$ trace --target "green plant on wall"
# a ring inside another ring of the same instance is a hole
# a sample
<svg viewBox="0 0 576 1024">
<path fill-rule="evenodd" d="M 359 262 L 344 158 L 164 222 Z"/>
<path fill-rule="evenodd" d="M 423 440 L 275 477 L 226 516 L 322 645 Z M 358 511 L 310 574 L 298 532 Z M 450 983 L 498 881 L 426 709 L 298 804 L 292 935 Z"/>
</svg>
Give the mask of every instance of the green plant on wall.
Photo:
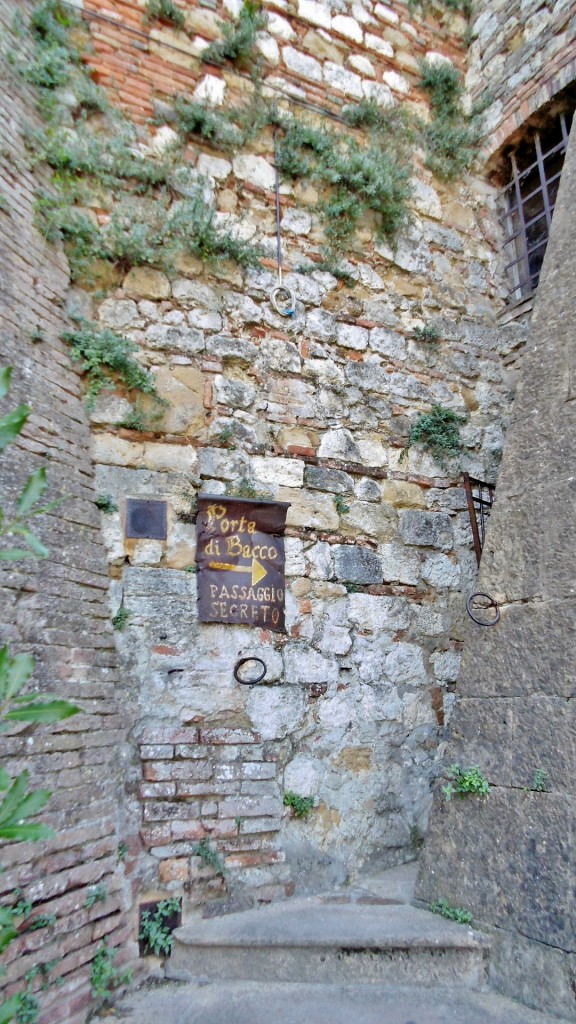
<svg viewBox="0 0 576 1024">
<path fill-rule="evenodd" d="M 453 411 L 440 405 L 434 405 L 429 413 L 421 414 L 411 426 L 406 446 L 403 450 L 400 458 L 402 462 L 411 446 L 418 445 L 431 454 L 441 467 L 446 468 L 448 459 L 452 459 L 460 453 L 462 446 L 459 429 L 466 421 L 465 417 L 460 416 Z"/>
<path fill-rule="evenodd" d="M 93 998 L 99 1006 L 107 1005 L 117 989 L 130 983 L 133 973 L 129 970 L 123 970 L 115 966 L 114 961 L 117 955 L 118 950 L 109 948 L 104 940 L 97 951 L 92 961 L 91 968 L 91 990 Z"/>
<path fill-rule="evenodd" d="M 376 216 L 376 234 L 392 243 L 398 232 L 408 221 L 408 200 L 411 193 L 410 179 L 411 169 L 405 157 L 404 146 L 393 132 L 385 136 L 384 119 L 378 132 L 372 124 L 373 140 L 368 146 L 361 145 L 353 136 L 319 127 L 294 117 L 285 121 L 278 156 L 279 168 L 286 177 L 306 179 L 328 190 L 328 196 L 321 203 L 318 211 L 326 233 L 328 254 L 339 252 L 348 244 L 362 216 L 370 212 Z M 376 116 L 376 104 L 365 104 L 357 107 L 369 124 L 369 110 Z M 349 107 L 349 119 L 353 116 Z"/>
<path fill-rule="evenodd" d="M 118 511 L 118 506 L 110 494 L 98 495 L 94 503 L 99 510 L 106 514 L 112 514 Z"/>
<path fill-rule="evenodd" d="M 532 788 L 539 793 L 545 791 L 548 781 L 548 774 L 546 770 L 542 768 L 537 768 L 534 773 Z"/>
<path fill-rule="evenodd" d="M 463 14 L 466 18 L 470 18 L 473 12 L 473 0 L 440 0 L 440 3 L 449 11 Z M 408 0 L 408 9 L 411 14 L 420 9 L 425 15 L 428 11 L 430 6 L 428 0 Z"/>
<path fill-rule="evenodd" d="M 306 817 L 314 807 L 314 798 L 310 796 L 306 797 L 298 794 L 290 790 L 284 792 L 283 801 L 284 806 L 291 808 L 294 817 L 299 818 Z"/>
<path fill-rule="evenodd" d="M 205 865 L 212 868 L 216 874 L 225 879 L 226 873 L 225 864 L 219 852 L 210 845 L 209 840 L 205 837 L 193 848 L 192 855 L 200 858 Z"/>
<path fill-rule="evenodd" d="M 473 919 L 471 913 L 462 908 L 451 906 L 446 899 L 442 898 L 430 904 L 430 910 L 435 913 L 461 924 L 471 924 Z"/>
<path fill-rule="evenodd" d="M 477 765 L 463 768 L 456 764 L 451 764 L 448 770 L 450 781 L 442 787 L 442 792 L 449 802 L 455 795 L 463 798 L 469 795 L 486 796 L 489 792 L 489 783 Z"/>
<path fill-rule="evenodd" d="M 21 493 L 17 500 L 14 512 L 9 515 L 0 506 L 0 538 L 17 537 L 19 545 L 26 544 L 25 548 L 11 545 L 0 547 L 0 561 L 13 561 L 25 558 L 45 558 L 49 555 L 47 549 L 29 527 L 29 521 L 39 515 L 52 511 L 61 503 L 61 499 L 47 504 L 39 503 L 47 487 L 45 467 L 41 467 L 29 476 Z M 0 452 L 4 451 L 21 433 L 32 411 L 29 405 L 22 403 L 12 411 L 0 418 Z M 0 401 L 7 396 L 10 387 L 12 367 L 0 368 Z"/>
<path fill-rule="evenodd" d="M 124 116 L 106 106 L 105 94 L 93 82 L 80 62 L 77 46 L 69 42 L 71 29 L 78 39 L 82 22 L 58 0 L 42 0 L 39 17 L 30 24 L 36 44 L 36 60 L 42 65 L 46 57 L 69 64 L 67 84 L 77 104 L 64 106 L 57 93 L 67 72 L 62 68 L 52 75 L 35 74 L 45 128 L 30 135 L 36 161 L 45 161 L 55 170 L 51 190 L 39 193 L 37 207 L 38 226 L 50 241 L 63 240 L 74 279 L 90 285 L 100 263 L 112 264 L 121 272 L 146 264 L 170 271 L 178 253 L 190 253 L 205 262 L 229 258 L 243 266 L 258 265 L 263 252 L 220 227 L 203 185 L 182 200 L 175 180 L 182 171 L 182 146 L 175 145 L 161 156 L 142 153 L 136 129 Z M 174 103 L 175 120 L 184 138 L 197 137 L 217 149 L 237 153 L 254 141 L 263 130 L 279 126 L 278 165 L 287 178 L 309 180 L 323 195 L 315 210 L 325 231 L 325 244 L 316 261 L 300 270 L 327 269 L 351 284 L 344 257 L 365 217 L 372 219 L 377 237 L 391 244 L 409 221 L 413 147 L 424 138 L 429 165 L 448 178 L 469 165 L 475 142 L 472 120 L 461 113 L 459 76 L 450 65 L 422 65 L 422 85 L 430 96 L 434 115 L 429 125 L 421 125 L 403 109 L 384 110 L 371 99 L 345 106 L 341 114 L 351 133 L 283 111 L 264 98 L 256 75 L 252 98 L 242 106 L 218 110 L 181 96 Z M 219 63 L 252 59 L 258 34 L 266 25 L 266 15 L 259 4 L 246 0 L 234 22 L 222 23 L 222 38 L 205 49 L 203 59 Z M 154 0 L 153 16 L 178 19 L 183 12 L 169 0 Z M 89 210 L 96 195 L 97 204 L 111 211 L 105 221 L 99 223 Z M 90 114 L 99 110 L 105 114 L 95 123 Z M 147 197 L 140 209 L 134 201 L 138 195 Z"/>
<path fill-rule="evenodd" d="M 143 946 L 145 952 L 150 952 L 157 956 L 168 957 L 172 951 L 173 939 L 172 932 L 175 926 L 172 921 L 181 913 L 181 902 L 179 898 L 168 898 L 158 902 L 154 910 L 144 910 L 141 915 L 139 939 Z"/>
<path fill-rule="evenodd" d="M 122 605 L 111 619 L 113 628 L 119 632 L 121 632 L 125 629 L 130 617 L 130 611 Z"/>
<path fill-rule="evenodd" d="M 426 163 L 436 176 L 444 180 L 454 180 L 469 168 L 477 152 L 481 133 L 479 118 L 482 109 L 478 108 L 469 116 L 464 113 L 461 102 L 463 88 L 460 74 L 449 61 L 432 61 L 426 60 L 420 63 L 420 87 L 429 94 L 432 110 L 431 122 L 422 126 L 422 137 L 426 151 Z"/>
<path fill-rule="evenodd" d="M 185 26 L 185 19 L 184 12 L 171 0 L 147 0 L 146 5 L 146 14 L 148 19 L 153 20 L 155 19 L 167 22 L 177 28 L 182 30 Z"/>
<path fill-rule="evenodd" d="M 153 379 L 133 357 L 138 348 L 131 340 L 114 332 L 108 328 L 102 328 L 91 321 L 78 318 L 76 328 L 62 333 L 62 338 L 69 345 L 73 361 L 78 362 L 80 371 L 85 376 L 88 386 L 87 393 L 90 406 L 95 398 L 103 389 L 113 389 L 120 386 L 128 390 L 135 390 L 151 396 L 157 396 Z"/>
<path fill-rule="evenodd" d="M 243 64 L 254 59 L 254 54 L 258 33 L 266 28 L 268 17 L 261 4 L 252 0 L 244 0 L 239 12 L 238 17 L 231 22 L 219 22 L 222 33 L 222 38 L 209 45 L 202 53 L 202 60 L 206 62 L 221 65 L 226 61 Z"/>
<path fill-rule="evenodd" d="M 440 340 L 440 333 L 437 327 L 432 324 L 428 324 L 421 327 L 416 326 L 413 330 L 413 337 L 416 342 L 427 344 L 433 344 Z"/>
</svg>

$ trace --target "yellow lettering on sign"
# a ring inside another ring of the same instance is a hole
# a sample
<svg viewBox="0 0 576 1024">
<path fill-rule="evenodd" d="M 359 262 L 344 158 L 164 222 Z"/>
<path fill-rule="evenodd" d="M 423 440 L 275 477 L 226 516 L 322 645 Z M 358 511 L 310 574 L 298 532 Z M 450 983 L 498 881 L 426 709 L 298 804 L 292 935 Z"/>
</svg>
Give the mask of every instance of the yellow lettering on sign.
<svg viewBox="0 0 576 1024">
<path fill-rule="evenodd" d="M 206 510 L 208 519 L 207 524 L 207 529 L 214 533 L 217 523 L 222 534 L 226 535 L 230 533 L 247 533 L 251 535 L 255 533 L 256 529 L 256 522 L 251 520 L 247 520 L 243 514 L 240 519 L 228 518 L 228 510 L 226 506 L 222 504 L 213 504 L 208 506 Z"/>
</svg>

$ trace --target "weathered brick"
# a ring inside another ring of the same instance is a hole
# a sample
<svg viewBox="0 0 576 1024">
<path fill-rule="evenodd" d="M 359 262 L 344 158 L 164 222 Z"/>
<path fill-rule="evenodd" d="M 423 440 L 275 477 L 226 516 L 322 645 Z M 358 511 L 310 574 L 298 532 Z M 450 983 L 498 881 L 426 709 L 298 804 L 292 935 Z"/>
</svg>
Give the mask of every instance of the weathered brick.
<svg viewBox="0 0 576 1024">
<path fill-rule="evenodd" d="M 174 755 L 174 747 L 170 745 L 153 745 L 145 744 L 140 746 L 140 755 L 142 760 L 170 760 Z"/>
<path fill-rule="evenodd" d="M 143 776 L 148 781 L 169 781 L 173 780 L 192 781 L 198 781 L 210 778 L 212 774 L 212 766 L 209 762 L 189 760 L 185 761 L 165 761 L 161 762 L 155 761 L 146 762 L 143 766 Z"/>
<path fill-rule="evenodd" d="M 201 742 L 217 745 L 223 744 L 226 745 L 251 744 L 259 743 L 261 738 L 258 733 L 247 730 L 218 728 L 212 729 L 202 729 L 200 734 Z"/>
<path fill-rule="evenodd" d="M 268 798 L 246 798 L 226 799 L 220 802 L 219 809 L 219 817 L 223 818 L 226 817 L 232 818 L 241 817 L 259 817 L 279 815 L 281 812 L 281 804 L 279 800 Z"/>
</svg>

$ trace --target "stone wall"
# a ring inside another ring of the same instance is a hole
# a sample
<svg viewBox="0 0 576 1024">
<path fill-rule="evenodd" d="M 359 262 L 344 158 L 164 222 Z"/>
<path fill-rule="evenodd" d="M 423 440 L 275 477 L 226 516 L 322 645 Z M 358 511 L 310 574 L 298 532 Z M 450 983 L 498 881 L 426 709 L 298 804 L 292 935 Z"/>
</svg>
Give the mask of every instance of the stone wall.
<svg viewBox="0 0 576 1024">
<path fill-rule="evenodd" d="M 576 195 L 576 139 L 573 132 L 564 167 L 551 235 L 534 307 L 531 342 L 526 352 L 498 482 L 498 494 L 482 562 L 477 588 L 494 596 L 501 609 L 501 620 L 494 628 L 470 627 L 466 641 L 466 653 L 458 686 L 459 698 L 452 723 L 447 763 L 478 764 L 490 782 L 490 794 L 484 799 L 472 796 L 448 802 L 437 792 L 417 890 L 423 900 L 443 898 L 471 911 L 478 925 L 493 929 L 495 945 L 491 978 L 497 987 L 535 1007 L 572 1020 L 576 1007 L 576 935 L 574 925 L 574 883 L 575 743 L 573 650 L 575 577 L 573 340 L 571 326 L 576 300 L 573 218 Z"/>
<path fill-rule="evenodd" d="M 94 308 L 99 321 L 133 338 L 170 406 L 160 427 L 143 434 L 115 426 L 131 409 L 120 395 L 99 398 L 92 414 L 97 486 L 119 509 L 101 516 L 113 579 L 114 607 L 128 612 L 127 627 L 118 636 L 125 680 L 124 699 L 135 721 L 128 793 L 133 819 L 143 814 L 141 838 L 148 853 L 138 866 L 141 889 L 152 894 L 160 883 L 196 904 L 221 891 L 221 879 L 197 851 L 202 838 L 226 861 L 228 888 L 257 890 L 261 898 L 352 874 L 367 860 L 383 865 L 414 857 L 425 829 L 442 728 L 449 717 L 462 644 L 464 605 L 476 572 L 460 469 L 491 480 L 496 473 L 524 328 L 495 326 L 502 296 L 494 193 L 481 178 L 468 175 L 451 185 L 436 181 L 416 153 L 411 224 L 394 248 L 377 241 L 374 220 L 365 218 L 347 256 L 353 288 L 322 269 L 305 275 L 294 268 L 317 258 L 323 234 L 314 214 L 323 196 L 309 183 L 280 182 L 285 281 L 297 293 L 295 316 L 280 318 L 269 303 L 276 282 L 273 141 L 268 129 L 245 152 L 229 155 L 189 142 L 184 159 L 206 177 L 219 222 L 263 243 L 269 254 L 260 270 L 183 258 L 171 274 L 139 267 L 115 279 L 115 290 Z M 264 83 L 282 103 L 314 102 L 334 114 L 349 100 L 374 95 L 384 107 L 401 102 L 426 116 L 428 102 L 418 86 L 417 58 L 431 52 L 463 64 L 462 18 L 410 16 L 402 5 L 329 6 L 302 2 L 297 8 L 270 5 L 269 31 L 260 37 Z M 287 540 L 287 636 L 233 625 L 199 625 L 196 607 L 195 528 L 189 499 L 198 492 L 251 494 L 289 502 Z M 175 89 L 227 105 L 251 94 L 252 82 L 233 67 L 206 69 L 197 56 L 232 9 L 185 6 L 188 34 L 142 23 L 138 6 L 124 3 L 111 21 L 89 20 L 95 49 L 89 60 L 99 82 L 142 124 L 153 109 L 170 123 L 169 100 Z M 465 416 L 461 464 L 443 467 L 415 447 L 402 457 L 411 422 L 436 403 Z M 134 496 L 165 499 L 170 509 L 167 542 L 125 540 L 125 501 Z M 267 686 L 248 688 L 234 683 L 233 664 L 243 654 L 261 655 L 268 665 Z M 314 798 L 315 809 L 301 821 L 281 806 L 285 790 Z M 166 124 L 140 132 L 151 156 L 173 138 Z M 414 329 L 434 325 L 438 342 L 417 341 Z"/>
<path fill-rule="evenodd" d="M 33 910 L 16 922 L 21 933 L 4 954 L 3 994 L 26 990 L 25 973 L 49 964 L 45 980 L 38 972 L 29 985 L 40 1001 L 43 1022 L 82 1022 L 91 1003 L 90 963 L 103 942 L 123 947 L 122 961 L 134 955 L 126 916 L 129 900 L 117 850 L 125 838 L 119 809 L 124 721 L 116 700 L 117 665 L 108 600 L 108 572 L 94 500 L 89 428 L 80 383 L 59 336 L 66 323 L 63 309 L 69 278 L 65 260 L 48 246 L 33 228 L 33 202 L 38 181 L 30 166 L 22 132 L 34 119 L 34 96 L 11 69 L 5 55 L 24 43 L 10 34 L 15 5 L 5 0 L 0 4 L 3 103 L 0 112 L 2 210 L 0 214 L 1 293 L 0 362 L 13 368 L 12 388 L 1 406 L 3 414 L 25 400 L 34 409 L 21 436 L 1 456 L 2 509 L 11 513 L 29 473 L 45 464 L 49 483 L 47 500 L 63 497 L 61 506 L 35 520 L 35 528 L 51 553 L 45 561 L 2 562 L 0 589 L 2 605 L 1 644 L 8 642 L 12 653 L 30 652 L 36 660 L 33 686 L 77 702 L 83 713 L 56 725 L 17 729 L 2 737 L 3 766 L 12 776 L 28 768 L 31 788 L 50 788 L 54 794 L 40 818 L 54 829 L 54 838 L 42 843 L 2 844 L 0 884 L 3 905 L 30 900 Z M 43 915 L 55 917 L 51 926 L 31 931 L 28 924 Z"/>
<path fill-rule="evenodd" d="M 576 79 L 576 29 L 573 6 L 570 0 L 547 2 L 516 0 L 477 0 L 474 9 L 466 84 L 472 95 L 477 96 L 487 87 L 493 100 L 485 115 L 485 150 L 487 158 L 495 154 L 534 113 Z"/>
</svg>

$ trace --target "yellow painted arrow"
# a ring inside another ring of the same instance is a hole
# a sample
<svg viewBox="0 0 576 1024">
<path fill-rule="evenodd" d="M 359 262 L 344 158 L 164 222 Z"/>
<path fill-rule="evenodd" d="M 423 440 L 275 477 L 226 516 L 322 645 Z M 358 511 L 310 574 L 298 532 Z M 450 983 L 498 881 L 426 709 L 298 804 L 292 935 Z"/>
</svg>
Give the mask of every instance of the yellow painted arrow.
<svg viewBox="0 0 576 1024">
<path fill-rule="evenodd" d="M 220 562 L 208 562 L 208 568 L 241 573 L 251 573 L 251 585 L 254 586 L 267 575 L 267 570 L 256 558 L 252 558 L 252 567 L 248 566 L 236 565 Z"/>
</svg>

